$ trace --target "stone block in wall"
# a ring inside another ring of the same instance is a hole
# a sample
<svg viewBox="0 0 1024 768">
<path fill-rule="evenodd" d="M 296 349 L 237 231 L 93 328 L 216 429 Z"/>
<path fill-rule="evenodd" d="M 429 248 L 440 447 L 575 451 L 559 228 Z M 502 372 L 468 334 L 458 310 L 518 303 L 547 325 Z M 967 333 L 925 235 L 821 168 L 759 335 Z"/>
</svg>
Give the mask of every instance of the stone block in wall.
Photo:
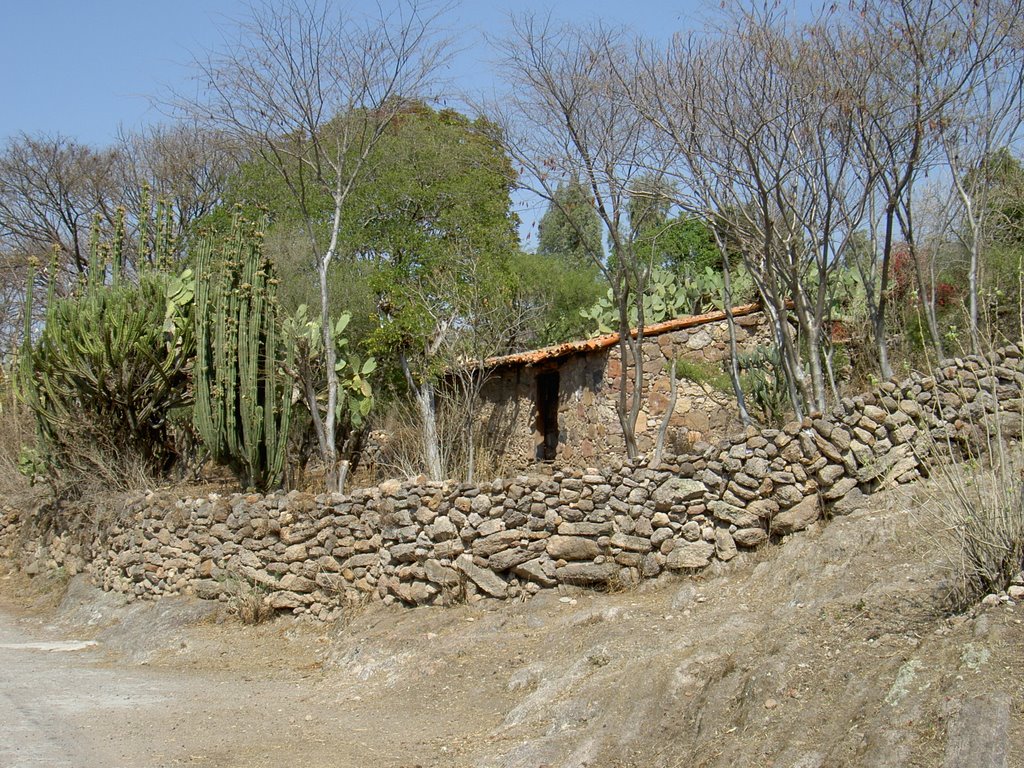
<svg viewBox="0 0 1024 768">
<path fill-rule="evenodd" d="M 269 594 L 265 600 L 266 604 L 276 610 L 291 610 L 303 607 L 307 604 L 308 598 L 293 592 L 287 591 L 279 591 Z"/>
<path fill-rule="evenodd" d="M 728 561 L 735 557 L 737 553 L 736 543 L 733 537 L 727 529 L 718 527 L 715 531 L 715 538 L 714 543 L 716 556 L 723 561 Z"/>
<path fill-rule="evenodd" d="M 543 587 L 554 587 L 558 582 L 555 577 L 556 567 L 553 561 L 545 557 L 541 557 L 526 561 L 513 567 L 512 572 L 515 576 L 535 583 Z"/>
<path fill-rule="evenodd" d="M 601 555 L 601 548 L 595 540 L 579 536 L 569 536 L 555 535 L 548 539 L 546 545 L 547 554 L 553 559 L 570 561 L 577 560 L 591 560 Z"/>
<path fill-rule="evenodd" d="M 452 568 L 445 566 L 435 559 L 429 559 L 424 562 L 424 570 L 427 578 L 431 581 L 444 587 L 452 588 L 458 585 L 461 581 L 461 577 L 457 571 Z"/>
<path fill-rule="evenodd" d="M 493 597 L 504 599 L 508 592 L 508 584 L 499 576 L 491 570 L 476 565 L 470 555 L 462 554 L 455 561 L 454 565 L 455 569 L 461 572 L 469 579 L 483 592 Z"/>
<path fill-rule="evenodd" d="M 406 605 L 422 605 L 430 602 L 439 591 L 434 585 L 421 581 L 403 582 L 396 579 L 389 582 L 389 591 Z"/>
<path fill-rule="evenodd" d="M 522 532 L 518 530 L 503 530 L 475 540 L 469 550 L 475 555 L 483 557 L 489 557 L 518 544 L 522 536 Z"/>
<path fill-rule="evenodd" d="M 790 508 L 778 514 L 772 519 L 771 528 L 773 534 L 786 535 L 806 529 L 820 517 L 821 511 L 818 496 L 809 496 Z"/>
<path fill-rule="evenodd" d="M 715 552 L 714 544 L 701 540 L 701 541 L 681 543 L 674 547 L 668 555 L 665 565 L 672 570 L 681 570 L 701 568 L 707 566 Z"/>
<path fill-rule="evenodd" d="M 651 551 L 652 547 L 650 539 L 645 537 L 630 535 L 621 532 L 617 532 L 610 537 L 610 543 L 611 547 L 633 552 L 644 553 Z"/>
<path fill-rule="evenodd" d="M 490 569 L 500 573 L 511 569 L 534 558 L 535 553 L 527 549 L 516 547 L 517 548 L 506 549 L 494 554 L 488 558 L 487 565 Z"/>
<path fill-rule="evenodd" d="M 573 562 L 557 568 L 555 573 L 557 581 L 570 585 L 595 587 L 607 585 L 619 576 L 620 567 L 611 560 L 600 563 L 586 562 Z"/>
<path fill-rule="evenodd" d="M 756 526 L 759 521 L 758 515 L 750 509 L 734 505 L 721 500 L 712 500 L 708 505 L 708 509 L 713 517 L 721 521 L 740 527 L 747 527 Z"/>
<path fill-rule="evenodd" d="M 707 493 L 708 489 L 704 483 L 697 480 L 679 477 L 671 477 L 659 486 L 653 493 L 651 497 L 657 511 L 666 511 L 677 505 L 681 505 L 693 500 L 701 498 Z"/>
<path fill-rule="evenodd" d="M 742 528 L 735 531 L 732 535 L 736 545 L 746 548 L 754 548 L 766 542 L 768 538 L 767 532 L 763 528 L 755 527 L 750 528 Z"/>
</svg>

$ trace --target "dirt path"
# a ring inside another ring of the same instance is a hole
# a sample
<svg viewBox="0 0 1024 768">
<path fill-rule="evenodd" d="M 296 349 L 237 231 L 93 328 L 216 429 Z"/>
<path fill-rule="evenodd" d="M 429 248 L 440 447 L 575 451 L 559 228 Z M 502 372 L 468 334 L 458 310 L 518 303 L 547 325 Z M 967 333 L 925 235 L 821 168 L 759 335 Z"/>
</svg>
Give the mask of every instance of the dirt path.
<svg viewBox="0 0 1024 768">
<path fill-rule="evenodd" d="M 59 634 L 29 632 L 8 613 L 0 613 L 0 730 L 5 735 L 0 745 L 0 765 L 16 768 L 83 768 L 120 766 L 237 765 L 281 764 L 282 732 L 274 703 L 289 699 L 288 684 L 280 680 L 267 683 L 239 681 L 225 675 L 188 676 L 142 666 L 110 663 L 101 644 L 91 645 L 66 640 Z M 261 744 L 268 763 L 254 758 L 254 746 Z"/>
</svg>

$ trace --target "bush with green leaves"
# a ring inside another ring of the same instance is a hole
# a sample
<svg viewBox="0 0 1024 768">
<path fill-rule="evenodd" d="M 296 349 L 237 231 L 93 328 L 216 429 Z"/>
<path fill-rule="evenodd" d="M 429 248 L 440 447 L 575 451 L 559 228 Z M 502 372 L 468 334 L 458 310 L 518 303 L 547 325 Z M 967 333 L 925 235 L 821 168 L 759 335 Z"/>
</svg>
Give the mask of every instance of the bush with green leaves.
<svg viewBox="0 0 1024 768">
<path fill-rule="evenodd" d="M 351 317 L 347 312 L 331 321 L 330 336 L 335 348 L 336 362 L 334 374 L 338 383 L 337 401 L 335 405 L 335 442 L 340 448 L 341 473 L 339 487 L 343 487 L 369 413 L 374 405 L 374 394 L 370 379 L 377 369 L 377 360 L 373 357 L 362 359 L 352 350 L 347 333 Z M 290 374 L 302 393 L 303 410 L 300 417 L 306 424 L 300 431 L 317 440 L 321 439 L 324 426 L 321 415 L 326 408 L 328 395 L 327 372 L 324 363 L 322 321 L 303 304 L 283 321 L 282 335 L 291 349 Z M 307 460 L 310 439 L 303 439 L 294 460 L 300 472 Z M 319 428 L 314 422 L 321 418 Z"/>
</svg>

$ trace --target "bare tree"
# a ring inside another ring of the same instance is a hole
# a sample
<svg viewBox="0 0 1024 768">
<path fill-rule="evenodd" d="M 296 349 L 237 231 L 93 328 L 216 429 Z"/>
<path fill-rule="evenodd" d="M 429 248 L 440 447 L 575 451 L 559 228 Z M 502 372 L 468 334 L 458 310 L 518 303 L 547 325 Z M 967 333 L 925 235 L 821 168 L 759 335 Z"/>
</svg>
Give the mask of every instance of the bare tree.
<svg viewBox="0 0 1024 768">
<path fill-rule="evenodd" d="M 797 414 L 825 408 L 831 382 L 823 350 L 828 335 L 828 282 L 866 209 L 865 188 L 850 160 L 853 137 L 846 101 L 829 88 L 827 74 L 832 62 L 822 50 L 820 37 L 828 33 L 821 25 L 793 27 L 784 14 L 773 9 L 758 13 L 732 9 L 722 17 L 719 30 L 703 39 L 677 38 L 667 52 L 646 51 L 640 103 L 647 115 L 679 153 L 675 169 L 680 189 L 690 194 L 678 202 L 710 222 L 721 249 L 729 238 L 739 238 L 740 252 L 772 322 L 791 399 Z M 789 322 L 790 308 L 795 316 L 799 336 Z"/>
<path fill-rule="evenodd" d="M 618 317 L 619 351 L 622 362 L 616 408 L 628 457 L 639 455 L 635 429 L 643 400 L 644 382 L 643 360 L 644 318 L 643 298 L 653 264 L 636 245 L 643 222 L 630 220 L 630 200 L 663 180 L 665 163 L 659 159 L 649 122 L 636 110 L 621 82 L 635 76 L 635 65 L 625 31 L 597 24 L 592 26 L 555 25 L 550 19 L 527 14 L 513 19 L 512 35 L 499 46 L 503 55 L 502 70 L 510 88 L 502 103 L 489 106 L 492 119 L 500 126 L 507 150 L 523 171 L 520 183 L 556 207 L 562 205 L 559 186 L 577 181 L 582 184 L 603 226 L 608 254 L 583 231 L 578 232 L 580 242 L 587 246 L 587 256 L 600 270 L 610 285 Z M 579 219 L 562 210 L 568 223 L 575 225 Z M 657 211 L 657 206 L 634 206 L 634 210 Z M 636 332 L 631 333 L 631 314 L 635 312 Z"/>
<path fill-rule="evenodd" d="M 961 33 L 956 40 L 956 68 L 965 70 L 963 85 L 943 104 L 936 122 L 939 143 L 950 173 L 961 225 L 955 230 L 968 255 L 968 328 L 973 352 L 980 352 L 979 317 L 979 284 L 983 252 L 989 241 L 993 225 L 989 198 L 999 171 L 997 153 L 1012 145 L 1020 135 L 1024 81 L 1024 51 L 1021 34 L 1024 11 L 1020 4 L 991 3 L 980 6 L 955 6 L 953 24 Z"/>
<path fill-rule="evenodd" d="M 434 31 L 443 7 L 406 0 L 370 19 L 348 13 L 323 0 L 291 0 L 262 7 L 239 26 L 237 38 L 224 49 L 196 62 L 203 88 L 199 97 L 177 100 L 188 116 L 234 141 L 267 163 L 281 177 L 301 215 L 316 261 L 320 295 L 320 316 L 326 371 L 335 371 L 337 358 L 329 313 L 328 269 L 338 256 L 343 215 L 353 189 L 365 173 L 374 147 L 408 100 L 423 96 L 444 60 L 447 44 Z M 329 374 L 326 404 L 308 402 L 321 455 L 331 487 L 338 489 L 345 470 L 339 466 L 335 430 L 339 386 L 336 377 Z M 332 203 L 325 223 L 318 203 L 326 195 Z"/>
<path fill-rule="evenodd" d="M 836 78 L 857 77 L 861 97 L 851 115 L 859 131 L 858 161 L 866 173 L 878 178 L 869 217 L 870 258 L 856 262 L 864 285 L 882 376 L 893 375 L 888 353 L 886 320 L 894 248 L 901 240 L 909 250 L 930 340 L 937 354 L 942 355 L 942 336 L 937 321 L 934 286 L 921 266 L 929 260 L 917 257 L 914 206 L 916 184 L 932 171 L 951 172 L 949 138 L 957 134 L 949 119 L 968 103 L 974 103 L 974 114 L 990 113 L 996 91 L 1008 96 L 1007 84 L 1019 75 L 1018 55 L 1022 6 L 1019 0 L 989 0 L 967 4 L 954 0 L 868 0 L 857 5 L 844 23 L 842 65 L 835 68 Z"/>
<path fill-rule="evenodd" d="M 209 214 L 221 203 L 228 180 L 243 158 L 242 146 L 228 137 L 191 120 L 177 123 L 154 125 L 135 132 L 121 132 L 118 138 L 119 177 L 124 203 L 134 221 L 146 220 L 155 197 L 169 206 L 174 230 L 172 236 L 182 254 L 186 250 L 188 236 L 195 224 Z M 141 233 L 142 237 L 152 237 L 154 233 Z"/>
<path fill-rule="evenodd" d="M 52 246 L 59 246 L 62 256 L 61 265 L 75 275 L 88 270 L 88 242 L 93 219 L 98 216 L 110 225 L 114 220 L 117 196 L 116 169 L 117 154 L 112 150 L 97 150 L 62 136 L 31 136 L 22 134 L 9 140 L 0 157 L 0 239 L 11 249 L 26 255 L 34 255 L 48 261 Z"/>
</svg>

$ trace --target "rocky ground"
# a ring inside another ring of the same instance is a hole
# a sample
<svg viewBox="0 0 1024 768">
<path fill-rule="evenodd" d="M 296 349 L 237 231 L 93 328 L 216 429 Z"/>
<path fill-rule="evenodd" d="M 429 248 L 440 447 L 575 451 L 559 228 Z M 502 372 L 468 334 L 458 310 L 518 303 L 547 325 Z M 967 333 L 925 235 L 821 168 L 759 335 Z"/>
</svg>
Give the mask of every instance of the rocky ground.
<svg viewBox="0 0 1024 768">
<path fill-rule="evenodd" d="M 828 522 L 775 546 L 716 565 L 695 579 L 671 574 L 633 589 L 611 593 L 548 589 L 527 601 L 410 609 L 376 604 L 350 613 L 333 625 L 282 617 L 256 627 L 241 625 L 222 604 L 176 598 L 130 605 L 75 578 L 62 596 L 17 573 L 0 578 L 0 723 L 0 764 L 18 766 L 424 766 L 475 766 L 479 768 L 741 766 L 820 768 L 826 766 L 943 766 L 950 768 L 1024 767 L 1024 601 L 993 598 L 966 615 L 948 616 L 943 609 L 947 574 L 934 534 L 927 485 L 877 496 L 869 509 Z M 93 641 L 91 646 L 38 646 L 36 642 Z"/>
</svg>

